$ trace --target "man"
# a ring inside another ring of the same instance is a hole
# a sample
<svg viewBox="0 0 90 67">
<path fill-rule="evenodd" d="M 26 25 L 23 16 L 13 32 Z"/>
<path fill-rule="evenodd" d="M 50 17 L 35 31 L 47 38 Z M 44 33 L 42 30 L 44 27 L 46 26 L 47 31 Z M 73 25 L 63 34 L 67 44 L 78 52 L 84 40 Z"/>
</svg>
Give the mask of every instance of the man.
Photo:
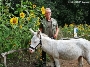
<svg viewBox="0 0 90 67">
<path fill-rule="evenodd" d="M 45 11 L 45 18 L 42 20 L 39 28 L 40 28 L 41 32 L 47 34 L 50 38 L 55 39 L 56 39 L 59 31 L 57 21 L 53 18 L 51 18 L 51 9 L 50 8 L 46 8 Z M 46 67 L 46 52 L 42 51 L 42 57 L 43 63 L 43 67 Z"/>
</svg>

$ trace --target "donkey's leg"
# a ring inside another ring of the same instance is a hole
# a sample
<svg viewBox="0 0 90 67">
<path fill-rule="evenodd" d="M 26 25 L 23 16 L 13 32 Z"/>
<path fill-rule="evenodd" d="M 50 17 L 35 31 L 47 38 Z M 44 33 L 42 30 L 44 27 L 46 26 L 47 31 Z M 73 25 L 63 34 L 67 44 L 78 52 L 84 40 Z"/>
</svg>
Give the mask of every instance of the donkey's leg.
<svg viewBox="0 0 90 67">
<path fill-rule="evenodd" d="M 59 58 L 54 58 L 55 63 L 56 67 L 60 67 L 60 65 Z"/>
<path fill-rule="evenodd" d="M 83 57 L 81 55 L 78 59 L 78 64 L 79 62 L 78 67 L 83 67 Z"/>
<path fill-rule="evenodd" d="M 54 67 L 54 60 L 52 56 L 50 55 L 49 54 L 51 61 L 51 67 Z"/>
<path fill-rule="evenodd" d="M 90 52 L 88 52 L 88 55 L 86 55 L 85 59 L 88 63 L 90 66 Z"/>
</svg>

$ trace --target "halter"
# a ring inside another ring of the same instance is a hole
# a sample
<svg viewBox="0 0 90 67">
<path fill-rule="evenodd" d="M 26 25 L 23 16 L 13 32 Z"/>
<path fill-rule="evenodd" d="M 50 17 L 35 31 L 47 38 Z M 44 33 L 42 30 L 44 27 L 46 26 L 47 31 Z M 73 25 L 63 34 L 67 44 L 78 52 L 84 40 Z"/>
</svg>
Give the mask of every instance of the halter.
<svg viewBox="0 0 90 67">
<path fill-rule="evenodd" d="M 35 48 L 30 46 L 31 49 L 36 50 L 36 47 L 40 44 L 42 47 L 41 35 L 40 36 L 40 42 L 39 43 Z"/>
</svg>

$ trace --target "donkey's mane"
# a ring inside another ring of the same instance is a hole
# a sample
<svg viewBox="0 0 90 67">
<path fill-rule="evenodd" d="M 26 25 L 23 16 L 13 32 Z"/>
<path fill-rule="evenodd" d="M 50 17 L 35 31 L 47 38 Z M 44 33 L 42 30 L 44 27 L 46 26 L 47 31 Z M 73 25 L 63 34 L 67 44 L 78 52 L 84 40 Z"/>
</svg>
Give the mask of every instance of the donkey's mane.
<svg viewBox="0 0 90 67">
<path fill-rule="evenodd" d="M 49 36 L 47 35 L 43 33 L 42 32 L 42 36 L 47 37 Z"/>
<path fill-rule="evenodd" d="M 51 39 L 49 36 L 43 33 L 42 32 L 42 36 L 46 37 L 50 39 Z"/>
</svg>

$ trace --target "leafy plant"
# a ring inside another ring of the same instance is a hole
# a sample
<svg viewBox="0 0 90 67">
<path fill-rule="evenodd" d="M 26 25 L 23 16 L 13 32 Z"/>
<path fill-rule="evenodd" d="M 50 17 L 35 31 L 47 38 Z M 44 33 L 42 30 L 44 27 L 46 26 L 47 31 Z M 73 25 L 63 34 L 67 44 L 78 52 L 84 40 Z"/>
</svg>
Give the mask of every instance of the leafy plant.
<svg viewBox="0 0 90 67">
<path fill-rule="evenodd" d="M 70 24 L 71 25 L 64 24 L 66 25 L 62 28 L 61 29 L 64 37 L 67 38 L 67 37 L 70 38 L 74 37 L 74 32 L 73 34 L 74 30 L 75 25 L 76 26 L 78 30 L 77 32 L 77 36 L 80 37 L 90 40 L 90 33 L 89 35 L 90 29 L 90 25 L 86 24 L 78 24 L 80 25 Z"/>
<path fill-rule="evenodd" d="M 9 11 L 10 5 L 9 7 L 6 3 L 6 5 L 2 5 L 0 8 L 1 9 L 2 9 L 1 15 L 0 18 L 0 53 L 11 50 L 16 49 L 22 48 L 26 48 L 29 47 L 29 43 L 32 35 L 31 34 L 29 30 L 29 28 L 32 28 L 33 30 L 37 30 L 40 23 L 40 20 L 42 19 L 39 19 L 44 17 L 44 15 L 40 12 L 42 12 L 41 9 L 43 7 L 36 6 L 38 5 L 33 4 L 29 1 L 23 2 L 23 0 L 21 0 L 21 4 L 16 4 L 16 9 L 14 9 L 12 8 L 14 12 L 15 13 L 11 13 L 9 12 L 10 10 Z"/>
</svg>

